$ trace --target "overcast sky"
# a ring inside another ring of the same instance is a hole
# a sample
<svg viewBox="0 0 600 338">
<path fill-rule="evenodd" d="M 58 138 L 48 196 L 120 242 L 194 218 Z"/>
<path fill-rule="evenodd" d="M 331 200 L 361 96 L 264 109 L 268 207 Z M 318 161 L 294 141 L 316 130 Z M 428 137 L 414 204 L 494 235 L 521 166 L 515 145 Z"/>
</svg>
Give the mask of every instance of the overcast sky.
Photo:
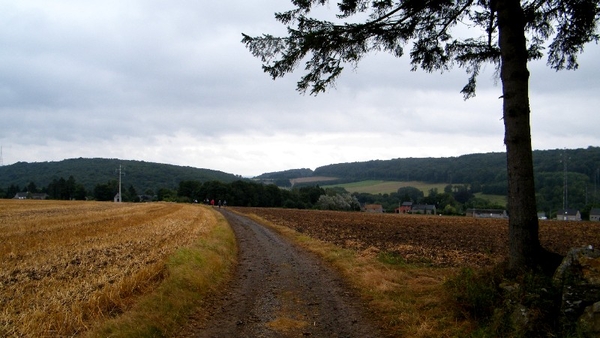
<svg viewBox="0 0 600 338">
<path fill-rule="evenodd" d="M 463 69 L 458 69 L 442 74 L 409 71 L 408 59 L 396 59 L 384 53 L 370 55 L 354 70 L 349 66 L 332 89 L 316 97 L 300 94 L 294 89 L 303 69 L 275 82 L 262 71 L 260 61 L 252 56 L 240 41 L 242 32 L 251 35 L 284 32 L 285 27 L 274 20 L 273 13 L 292 8 L 288 0 L 169 1 L 147 0 L 106 0 L 100 1 L 60 0 L 0 0 L 0 141 L 3 163 L 57 161 L 69 158 L 115 158 L 172 164 L 212 169 L 245 176 L 296 168 L 312 168 L 335 163 L 411 157 L 446 157 L 472 153 L 504 151 L 501 91 L 490 66 L 479 79 L 477 97 L 464 101 L 460 91 L 468 79 Z M 531 79 L 532 136 L 534 149 L 581 148 L 600 145 L 599 47 L 591 44 L 580 58 L 580 70 L 556 72 L 545 66 L 545 60 L 530 65 Z"/>
</svg>

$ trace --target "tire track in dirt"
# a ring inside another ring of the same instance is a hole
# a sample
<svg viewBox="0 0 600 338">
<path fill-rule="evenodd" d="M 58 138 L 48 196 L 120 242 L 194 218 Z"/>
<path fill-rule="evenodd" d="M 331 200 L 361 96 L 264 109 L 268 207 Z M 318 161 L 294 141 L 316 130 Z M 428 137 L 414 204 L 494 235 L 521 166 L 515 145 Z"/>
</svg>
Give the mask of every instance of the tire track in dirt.
<svg viewBox="0 0 600 338">
<path fill-rule="evenodd" d="M 196 313 L 176 337 L 296 337 L 300 336 L 323 337 L 379 337 L 379 333 L 362 308 L 360 299 L 349 290 L 335 271 L 325 265 L 315 256 L 295 247 L 289 242 L 265 227 L 245 217 L 225 210 L 221 211 L 235 232 L 239 248 L 239 263 L 234 276 L 227 289 L 208 301 L 208 313 Z"/>
</svg>

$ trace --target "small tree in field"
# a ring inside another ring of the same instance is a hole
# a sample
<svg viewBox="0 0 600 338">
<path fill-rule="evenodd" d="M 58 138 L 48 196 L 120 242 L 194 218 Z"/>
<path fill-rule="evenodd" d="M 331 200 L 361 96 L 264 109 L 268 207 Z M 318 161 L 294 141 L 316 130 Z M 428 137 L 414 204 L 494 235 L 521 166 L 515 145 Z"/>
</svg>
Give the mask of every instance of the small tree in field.
<svg viewBox="0 0 600 338">
<path fill-rule="evenodd" d="M 277 20 L 288 26 L 287 36 L 279 37 L 266 34 L 256 37 L 244 35 L 242 40 L 253 55 L 262 59 L 264 71 L 276 79 L 292 71 L 305 59 L 305 73 L 296 87 L 300 92 L 321 93 L 335 81 L 347 64 L 355 66 L 367 53 L 384 50 L 398 57 L 404 56 L 407 44 L 411 46 L 409 55 L 413 70 L 420 68 L 430 72 L 447 70 L 456 65 L 466 69 L 469 79 L 462 91 L 466 99 L 473 96 L 476 88 L 476 80 L 483 63 L 492 63 L 499 68 L 502 85 L 503 113 L 507 159 L 509 228 L 509 267 L 514 271 L 537 268 L 546 261 L 548 253 L 540 244 L 538 234 L 539 229 L 535 197 L 530 124 L 528 60 L 541 58 L 543 49 L 547 49 L 548 65 L 555 69 L 577 69 L 577 57 L 586 43 L 598 40 L 597 28 L 600 0 L 338 0 L 338 22 L 319 20 L 307 16 L 316 6 L 328 4 L 328 0 L 291 0 L 295 9 L 275 14 Z M 465 38 L 453 37 L 453 29 L 462 25 L 480 28 L 477 35 Z M 342 21 L 357 16 L 367 19 L 357 23 Z"/>
</svg>

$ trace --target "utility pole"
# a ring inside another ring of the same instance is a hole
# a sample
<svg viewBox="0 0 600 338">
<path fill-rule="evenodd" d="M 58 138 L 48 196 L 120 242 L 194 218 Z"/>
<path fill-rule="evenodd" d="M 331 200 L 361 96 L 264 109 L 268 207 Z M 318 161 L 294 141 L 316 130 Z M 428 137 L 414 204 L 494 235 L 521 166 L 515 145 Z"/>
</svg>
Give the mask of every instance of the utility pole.
<svg viewBox="0 0 600 338">
<path fill-rule="evenodd" d="M 600 173 L 600 168 L 596 168 L 596 171 L 594 173 L 594 204 L 596 204 L 596 188 L 598 184 L 598 176 Z"/>
<path fill-rule="evenodd" d="M 2 146 L 0 146 L 0 166 L 3 166 L 3 162 L 2 151 Z"/>
<path fill-rule="evenodd" d="M 121 185 L 122 182 L 121 181 L 122 172 L 121 171 L 121 165 L 119 165 L 119 195 L 118 202 L 122 202 Z"/>
<path fill-rule="evenodd" d="M 120 164 L 119 167 L 118 171 L 119 175 L 119 184 L 118 197 L 117 202 L 122 202 L 122 194 L 121 185 L 122 181 L 121 178 L 124 173 L 122 172 L 122 168 Z"/>
<path fill-rule="evenodd" d="M 562 155 L 563 169 L 563 210 L 566 210 L 568 207 L 568 190 L 567 169 L 567 161 L 566 150 L 565 150 Z"/>
</svg>

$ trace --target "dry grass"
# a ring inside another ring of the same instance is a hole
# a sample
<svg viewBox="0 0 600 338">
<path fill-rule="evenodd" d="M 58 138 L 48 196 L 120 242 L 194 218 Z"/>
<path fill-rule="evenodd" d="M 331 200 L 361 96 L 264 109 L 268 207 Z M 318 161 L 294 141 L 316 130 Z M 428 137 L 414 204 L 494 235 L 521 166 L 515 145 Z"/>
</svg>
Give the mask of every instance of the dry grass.
<svg viewBox="0 0 600 338">
<path fill-rule="evenodd" d="M 164 203 L 143 204 L 51 201 L 25 201 L 1 200 L 0 208 L 0 336 L 29 336 L 33 337 L 72 336 L 86 331 L 89 327 L 131 309 L 138 297 L 156 289 L 167 274 L 167 258 L 174 254 L 177 248 L 188 247 L 206 235 L 217 224 L 214 214 L 208 209 L 196 206 Z"/>
</svg>

